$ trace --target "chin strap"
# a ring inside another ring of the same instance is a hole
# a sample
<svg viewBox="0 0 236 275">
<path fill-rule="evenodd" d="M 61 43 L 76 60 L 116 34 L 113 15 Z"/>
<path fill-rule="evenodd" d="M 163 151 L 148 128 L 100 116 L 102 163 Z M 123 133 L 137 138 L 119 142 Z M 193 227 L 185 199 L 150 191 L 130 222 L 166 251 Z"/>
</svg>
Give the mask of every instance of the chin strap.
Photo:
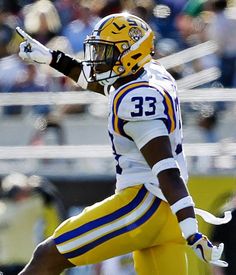
<svg viewBox="0 0 236 275">
<path fill-rule="evenodd" d="M 109 76 L 109 78 L 101 80 L 98 79 L 99 84 L 103 85 L 104 86 L 109 85 L 113 85 L 118 78 L 119 78 L 113 70 L 112 72 Z M 103 73 L 101 73 L 96 75 L 96 78 L 106 78 L 107 74 L 107 72 Z"/>
</svg>

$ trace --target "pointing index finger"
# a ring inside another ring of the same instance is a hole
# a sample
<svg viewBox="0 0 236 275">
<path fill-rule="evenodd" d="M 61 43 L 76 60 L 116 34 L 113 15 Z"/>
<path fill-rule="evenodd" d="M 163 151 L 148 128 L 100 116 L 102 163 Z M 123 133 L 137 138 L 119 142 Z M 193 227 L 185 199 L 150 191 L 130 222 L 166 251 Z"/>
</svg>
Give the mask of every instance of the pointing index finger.
<svg viewBox="0 0 236 275">
<path fill-rule="evenodd" d="M 30 41 L 28 42 L 33 42 L 33 38 L 23 30 L 19 27 L 17 25 L 16 29 L 17 33 L 24 39 Z"/>
</svg>

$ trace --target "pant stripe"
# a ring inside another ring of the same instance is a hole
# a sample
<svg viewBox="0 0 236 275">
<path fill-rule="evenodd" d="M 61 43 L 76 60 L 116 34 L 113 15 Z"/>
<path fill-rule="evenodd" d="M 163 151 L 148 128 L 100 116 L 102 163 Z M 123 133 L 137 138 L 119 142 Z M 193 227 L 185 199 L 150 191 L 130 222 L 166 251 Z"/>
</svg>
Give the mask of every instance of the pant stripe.
<svg viewBox="0 0 236 275">
<path fill-rule="evenodd" d="M 144 215 L 134 222 L 128 225 L 103 236 L 99 238 L 94 241 L 87 244 L 73 251 L 63 254 L 67 258 L 74 258 L 83 254 L 101 244 L 111 239 L 120 235 L 128 232 L 135 229 L 144 223 L 153 215 L 160 205 L 161 199 L 160 199 L 156 197 L 153 202 L 150 208 L 148 209 Z"/>
<path fill-rule="evenodd" d="M 113 221 L 127 214 L 137 207 L 142 201 L 147 193 L 146 187 L 142 186 L 135 198 L 129 203 L 123 207 L 117 210 L 112 213 L 89 222 L 75 229 L 62 234 L 56 238 L 54 240 L 56 244 L 57 245 L 65 242 L 71 239 L 78 237 L 83 234 L 88 232 Z"/>
<path fill-rule="evenodd" d="M 104 225 L 97 228 L 69 241 L 63 243 L 58 245 L 58 248 L 61 253 L 66 253 L 90 243 L 99 238 L 123 227 L 127 226 L 142 217 L 150 207 L 153 202 L 154 198 L 155 198 L 153 194 L 149 193 L 148 192 L 144 200 L 132 211 L 126 215 L 119 218 L 110 223 Z"/>
</svg>

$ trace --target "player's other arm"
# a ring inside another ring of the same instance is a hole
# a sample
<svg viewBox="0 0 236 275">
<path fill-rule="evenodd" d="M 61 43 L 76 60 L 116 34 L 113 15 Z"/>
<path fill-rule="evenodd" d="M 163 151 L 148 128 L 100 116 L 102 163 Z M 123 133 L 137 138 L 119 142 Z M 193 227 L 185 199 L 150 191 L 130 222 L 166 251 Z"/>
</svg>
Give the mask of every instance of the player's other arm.
<svg viewBox="0 0 236 275">
<path fill-rule="evenodd" d="M 87 82 L 83 72 L 83 67 L 82 62 L 60 51 L 54 51 L 49 49 L 43 45 L 38 41 L 34 39 L 20 28 L 18 26 L 16 29 L 17 33 L 25 40 L 20 45 L 20 49 L 19 56 L 24 60 L 29 62 L 33 62 L 41 64 L 45 64 L 49 65 L 53 68 L 62 73 L 66 76 L 69 77 L 76 82 L 83 88 L 99 93 L 104 93 L 104 87 L 98 83 L 89 83 Z"/>
<path fill-rule="evenodd" d="M 227 263 L 220 260 L 221 255 L 223 251 L 223 243 L 218 246 L 213 246 L 208 239 L 198 231 L 198 225 L 195 217 L 194 204 L 191 196 L 181 176 L 178 164 L 173 155 L 169 135 L 170 131 L 165 123 L 166 119 L 165 105 L 163 103 L 163 96 L 154 89 L 150 87 L 148 89 L 140 88 L 133 89 L 123 97 L 118 109 L 116 106 L 118 116 L 126 122 L 123 129 L 134 141 L 150 167 L 154 175 L 158 178 L 161 189 L 170 206 L 172 211 L 177 217 L 181 229 L 186 240 L 200 258 L 206 262 L 221 266 L 227 266 Z"/>
<path fill-rule="evenodd" d="M 184 236 L 189 244 L 200 259 L 211 264 L 224 267 L 228 265 L 225 261 L 220 260 L 224 247 L 223 243 L 218 246 L 212 245 L 208 238 L 199 232 L 194 210 L 194 204 L 186 186 L 181 177 L 180 172 L 172 154 L 170 141 L 168 136 L 160 136 L 155 138 L 154 138 L 145 144 L 140 150 L 148 163 L 152 169 L 153 172 L 158 178 L 161 190 L 169 203 L 173 213 L 176 214 L 179 224 Z"/>
</svg>

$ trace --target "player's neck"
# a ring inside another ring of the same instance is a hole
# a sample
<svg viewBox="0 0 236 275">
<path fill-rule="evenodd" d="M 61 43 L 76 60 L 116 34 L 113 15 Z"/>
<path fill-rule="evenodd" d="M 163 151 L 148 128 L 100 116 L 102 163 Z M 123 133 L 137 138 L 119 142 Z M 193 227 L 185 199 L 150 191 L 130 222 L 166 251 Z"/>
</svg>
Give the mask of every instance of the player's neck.
<svg viewBox="0 0 236 275">
<path fill-rule="evenodd" d="M 121 86 L 136 79 L 141 76 L 144 71 L 144 68 L 142 68 L 136 73 L 131 75 L 127 75 L 129 76 L 119 78 L 113 85 L 115 89 L 117 89 Z"/>
</svg>

